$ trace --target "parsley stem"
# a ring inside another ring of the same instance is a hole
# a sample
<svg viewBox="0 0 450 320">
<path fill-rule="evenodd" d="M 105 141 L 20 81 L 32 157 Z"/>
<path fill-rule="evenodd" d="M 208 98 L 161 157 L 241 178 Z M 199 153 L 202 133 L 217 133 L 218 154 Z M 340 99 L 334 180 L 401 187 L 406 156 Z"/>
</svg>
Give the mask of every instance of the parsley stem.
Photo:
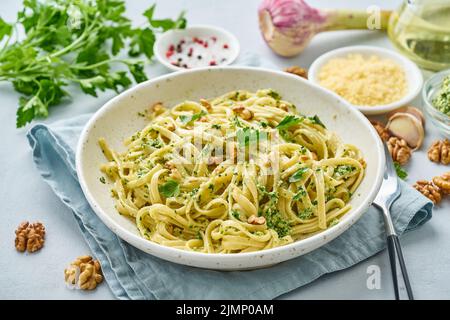
<svg viewBox="0 0 450 320">
<path fill-rule="evenodd" d="M 85 40 L 88 36 L 89 32 L 91 32 L 94 28 L 96 25 L 97 20 L 98 22 L 97 15 L 93 20 L 91 25 L 89 25 L 89 20 L 88 16 L 86 12 L 83 12 L 84 17 L 85 21 L 85 28 L 82 34 L 74 41 L 71 44 L 64 48 L 49 55 L 48 57 L 50 58 L 54 58 L 63 55 L 71 50 L 75 48 Z"/>
<path fill-rule="evenodd" d="M 69 66 L 71 69 L 84 70 L 94 69 L 100 66 L 105 64 L 116 63 L 120 63 L 127 64 L 128 66 L 128 61 L 123 59 L 107 59 L 109 60 L 104 60 L 99 62 L 95 64 L 87 65 L 77 65 Z"/>
</svg>

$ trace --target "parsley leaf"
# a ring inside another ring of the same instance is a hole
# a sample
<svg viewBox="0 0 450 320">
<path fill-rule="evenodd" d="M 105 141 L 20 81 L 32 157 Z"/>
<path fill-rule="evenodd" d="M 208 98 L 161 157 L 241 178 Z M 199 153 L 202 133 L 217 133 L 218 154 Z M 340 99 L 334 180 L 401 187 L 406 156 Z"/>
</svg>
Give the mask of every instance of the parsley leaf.
<svg viewBox="0 0 450 320">
<path fill-rule="evenodd" d="M 95 96 L 101 91 L 112 90 L 117 92 L 131 85 L 130 73 L 136 82 L 147 81 L 143 61 L 120 58 L 119 53 L 128 45 L 127 51 L 130 57 L 144 56 L 150 60 L 153 56 L 153 47 L 157 33 L 176 28 L 184 28 L 186 24 L 183 11 L 176 20 L 166 19 L 157 20 L 153 18 L 155 5 L 143 12 L 148 22 L 140 27 L 134 28 L 130 20 L 125 15 L 126 9 L 124 0 L 55 0 L 49 1 L 23 0 L 23 8 L 17 15 L 17 21 L 10 25 L 0 18 L 0 40 L 2 44 L 0 51 L 0 81 L 7 81 L 12 83 L 15 90 L 22 94 L 19 101 L 16 123 L 17 127 L 21 127 L 36 118 L 48 116 L 50 107 L 58 105 L 70 96 L 64 89 L 71 84 L 79 85 L 84 93 Z M 16 29 L 25 33 L 23 37 L 16 37 Z M 12 28 L 16 25 L 20 28 Z"/>
<path fill-rule="evenodd" d="M 323 128 L 327 128 L 326 127 L 317 115 L 312 116 L 314 117 L 308 117 L 309 120 L 314 124 L 316 124 L 322 126 Z"/>
<path fill-rule="evenodd" d="M 235 210 L 232 210 L 231 213 L 233 217 L 239 220 L 240 220 L 240 215 L 239 211 Z"/>
<path fill-rule="evenodd" d="M 0 16 L 0 41 L 4 38 L 2 37 L 8 36 L 11 34 L 12 30 L 12 26 L 4 21 Z"/>
<path fill-rule="evenodd" d="M 179 118 L 181 122 L 185 125 L 189 125 L 191 124 L 202 117 L 203 116 L 207 114 L 203 111 L 200 111 L 202 112 L 196 114 L 190 115 L 180 115 Z"/>
<path fill-rule="evenodd" d="M 170 179 L 172 180 L 169 180 L 165 183 L 159 187 L 159 191 L 166 197 L 168 197 L 177 196 L 180 192 L 179 184 L 177 181 Z"/>
<path fill-rule="evenodd" d="M 273 90 L 270 90 L 267 94 L 273 98 L 274 99 L 278 101 L 279 99 L 280 101 L 282 97 L 281 96 L 279 93 Z"/>
<path fill-rule="evenodd" d="M 299 118 L 293 115 L 287 115 L 289 116 L 285 116 L 285 118 L 275 127 L 279 130 L 283 130 L 287 129 L 292 126 L 296 125 L 304 120 L 301 118 Z"/>
<path fill-rule="evenodd" d="M 290 176 L 288 181 L 291 183 L 293 183 L 299 181 L 303 178 L 303 176 L 309 169 L 307 167 L 303 167 L 298 170 L 291 176 Z"/>
<path fill-rule="evenodd" d="M 408 176 L 408 174 L 402 167 L 398 162 L 394 162 L 394 166 L 398 177 L 403 180 L 406 180 Z"/>
</svg>

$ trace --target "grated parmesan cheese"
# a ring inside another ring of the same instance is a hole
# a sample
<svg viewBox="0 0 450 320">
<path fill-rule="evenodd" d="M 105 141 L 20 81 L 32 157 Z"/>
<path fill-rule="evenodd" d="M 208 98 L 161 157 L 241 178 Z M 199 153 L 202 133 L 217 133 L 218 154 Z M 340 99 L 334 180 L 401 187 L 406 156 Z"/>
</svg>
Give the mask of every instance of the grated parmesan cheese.
<svg viewBox="0 0 450 320">
<path fill-rule="evenodd" d="M 365 58 L 360 54 L 349 54 L 347 57 L 330 59 L 321 69 L 318 76 L 321 85 L 333 91 L 354 105 L 366 106 L 385 105 L 399 100 L 407 93 L 407 83 L 405 74 L 401 66 L 389 59 L 382 59 L 375 55 Z"/>
</svg>

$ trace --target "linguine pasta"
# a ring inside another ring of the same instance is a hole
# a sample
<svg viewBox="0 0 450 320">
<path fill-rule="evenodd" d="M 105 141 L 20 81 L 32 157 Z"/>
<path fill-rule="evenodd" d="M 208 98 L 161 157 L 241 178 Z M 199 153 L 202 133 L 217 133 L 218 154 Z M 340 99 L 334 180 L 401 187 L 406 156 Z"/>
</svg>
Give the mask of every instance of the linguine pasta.
<svg viewBox="0 0 450 320">
<path fill-rule="evenodd" d="M 118 152 L 109 148 L 104 139 L 98 141 L 107 161 L 100 168 L 113 183 L 112 193 L 119 213 L 133 219 L 142 237 L 165 246 L 208 253 L 236 253 L 262 250 L 287 244 L 316 234 L 336 224 L 350 209 L 349 201 L 364 176 L 364 161 L 360 152 L 355 146 L 343 143 L 335 134 L 329 131 L 317 116 L 310 117 L 298 114 L 294 105 L 284 100 L 274 90 L 266 89 L 255 92 L 234 91 L 210 100 L 185 101 L 166 111 L 160 103 L 155 105 L 148 125 L 125 141 L 126 151 Z"/>
</svg>

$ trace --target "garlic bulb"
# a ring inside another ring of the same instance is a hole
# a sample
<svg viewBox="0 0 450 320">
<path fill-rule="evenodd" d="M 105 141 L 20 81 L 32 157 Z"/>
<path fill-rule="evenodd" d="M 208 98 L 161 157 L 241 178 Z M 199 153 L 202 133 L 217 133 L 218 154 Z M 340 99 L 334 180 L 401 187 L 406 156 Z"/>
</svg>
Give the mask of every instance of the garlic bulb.
<svg viewBox="0 0 450 320">
<path fill-rule="evenodd" d="M 288 57 L 296 55 L 303 51 L 314 35 L 322 31 L 349 29 L 366 29 L 369 15 L 366 11 L 342 10 L 319 10 L 311 7 L 303 0 L 264 0 L 259 7 L 258 13 L 259 17 L 259 24 L 263 37 L 270 47 L 279 55 Z M 390 13 L 389 11 L 381 11 L 380 24 L 380 29 L 386 29 Z"/>
</svg>

